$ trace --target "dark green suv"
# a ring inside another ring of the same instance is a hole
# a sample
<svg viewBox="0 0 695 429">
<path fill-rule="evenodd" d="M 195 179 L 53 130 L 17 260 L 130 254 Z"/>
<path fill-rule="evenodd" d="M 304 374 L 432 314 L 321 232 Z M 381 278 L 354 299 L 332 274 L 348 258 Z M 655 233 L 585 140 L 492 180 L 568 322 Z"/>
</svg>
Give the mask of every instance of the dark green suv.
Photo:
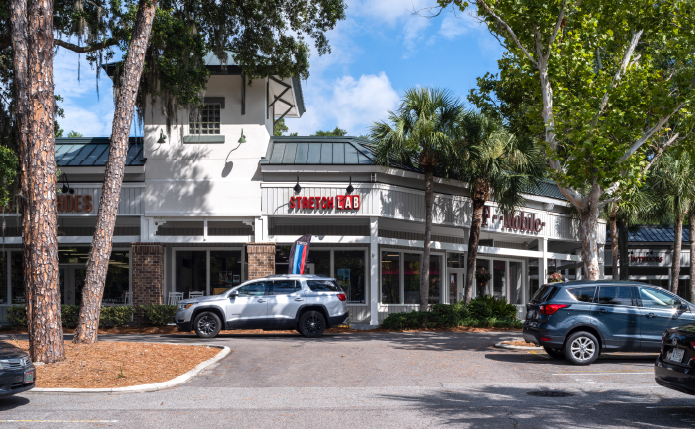
<svg viewBox="0 0 695 429">
<path fill-rule="evenodd" d="M 539 289 L 527 306 L 527 316 L 524 324 L 523 335 L 525 340 L 543 346 L 547 353 L 554 358 L 564 358 L 573 364 L 586 365 L 595 361 L 602 352 L 620 351 L 637 352 L 660 352 L 662 334 L 666 329 L 695 322 L 695 306 L 666 290 L 659 287 L 637 282 L 609 281 L 596 280 L 546 284 Z"/>
</svg>

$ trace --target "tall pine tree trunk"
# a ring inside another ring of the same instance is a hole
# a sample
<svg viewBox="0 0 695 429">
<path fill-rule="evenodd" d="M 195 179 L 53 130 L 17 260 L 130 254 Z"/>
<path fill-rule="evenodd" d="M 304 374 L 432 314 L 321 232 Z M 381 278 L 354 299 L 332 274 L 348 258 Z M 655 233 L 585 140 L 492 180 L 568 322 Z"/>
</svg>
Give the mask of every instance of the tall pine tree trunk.
<svg viewBox="0 0 695 429">
<path fill-rule="evenodd" d="M 114 117 L 109 154 L 98 212 L 96 226 L 89 255 L 85 285 L 82 294 L 82 304 L 74 339 L 74 343 L 93 343 L 97 341 L 98 325 L 106 275 L 112 247 L 112 238 L 116 220 L 129 143 L 129 135 L 141 76 L 158 0 L 141 0 L 121 79 Z"/>
<path fill-rule="evenodd" d="M 629 237 L 628 224 L 623 220 L 619 219 L 618 221 L 620 261 L 620 280 L 629 280 L 629 270 L 630 266 L 629 253 Z"/>
<path fill-rule="evenodd" d="M 424 246 L 423 253 L 423 259 L 421 268 L 420 289 L 420 311 L 427 311 L 429 302 L 430 270 L 431 231 L 433 215 L 433 201 L 434 197 L 433 186 L 433 165 L 429 162 L 424 165 L 425 181 L 425 210 L 426 210 Z"/>
<path fill-rule="evenodd" d="M 672 293 L 677 294 L 678 290 L 680 269 L 680 262 L 682 243 L 682 231 L 684 214 L 676 214 L 674 229 L 674 237 L 672 257 L 671 280 L 670 289 Z"/>
<path fill-rule="evenodd" d="M 470 303 L 472 296 L 472 289 L 476 268 L 476 263 L 480 233 L 485 203 L 489 200 L 491 193 L 489 186 L 482 182 L 476 184 L 475 194 L 471 195 L 473 208 L 471 224 L 468 243 L 468 250 L 467 263 L 466 280 L 464 298 L 466 304 Z"/>
<path fill-rule="evenodd" d="M 53 2 L 48 0 L 13 0 L 11 4 L 14 58 L 18 131 L 18 145 L 20 157 L 20 185 L 23 216 L 22 235 L 23 243 L 25 295 L 28 319 L 29 353 L 32 361 L 50 363 L 64 361 L 63 335 L 61 317 L 58 264 L 55 149 L 54 122 L 53 41 Z"/>
<path fill-rule="evenodd" d="M 618 206 L 616 202 L 610 213 L 609 218 L 611 241 L 612 272 L 611 276 L 613 280 L 617 280 L 619 277 L 620 270 L 618 266 L 619 254 L 619 241 L 617 223 L 617 212 Z"/>
<path fill-rule="evenodd" d="M 694 232 L 695 220 L 695 209 L 692 209 L 689 214 L 689 239 L 690 261 L 690 278 L 689 282 L 690 292 L 690 301 L 692 302 L 695 297 L 695 271 L 694 273 L 695 265 L 695 236 Z"/>
</svg>

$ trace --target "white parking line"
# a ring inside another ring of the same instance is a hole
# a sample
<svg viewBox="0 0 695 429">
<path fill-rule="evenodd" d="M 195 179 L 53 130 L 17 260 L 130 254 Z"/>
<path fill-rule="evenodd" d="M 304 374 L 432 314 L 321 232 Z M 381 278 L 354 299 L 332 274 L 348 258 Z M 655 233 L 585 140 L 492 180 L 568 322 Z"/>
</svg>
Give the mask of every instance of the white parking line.
<svg viewBox="0 0 695 429">
<path fill-rule="evenodd" d="M 598 375 L 636 375 L 649 374 L 653 374 L 653 370 L 648 372 L 598 372 L 576 373 L 554 374 L 551 375 L 558 376 L 575 376 Z"/>
<path fill-rule="evenodd" d="M 0 420 L 0 423 L 11 422 L 30 422 L 51 423 L 107 423 L 118 422 L 118 420 L 40 420 L 25 419 L 21 420 Z"/>
</svg>

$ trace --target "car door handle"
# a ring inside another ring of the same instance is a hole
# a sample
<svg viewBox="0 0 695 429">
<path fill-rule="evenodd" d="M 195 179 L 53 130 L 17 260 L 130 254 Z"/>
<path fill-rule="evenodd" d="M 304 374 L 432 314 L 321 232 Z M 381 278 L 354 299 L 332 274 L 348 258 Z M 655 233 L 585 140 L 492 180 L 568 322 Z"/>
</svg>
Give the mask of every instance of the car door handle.
<svg viewBox="0 0 695 429">
<path fill-rule="evenodd" d="M 645 316 L 648 318 L 653 318 L 658 317 L 653 313 L 649 313 Z"/>
<path fill-rule="evenodd" d="M 607 310 L 603 308 L 600 308 L 598 311 L 598 312 L 603 314 L 607 313 Z"/>
<path fill-rule="evenodd" d="M 260 299 L 256 302 L 263 303 L 267 301 L 263 299 Z"/>
<path fill-rule="evenodd" d="M 296 298 L 295 301 L 302 301 L 305 299 L 301 298 Z"/>
</svg>

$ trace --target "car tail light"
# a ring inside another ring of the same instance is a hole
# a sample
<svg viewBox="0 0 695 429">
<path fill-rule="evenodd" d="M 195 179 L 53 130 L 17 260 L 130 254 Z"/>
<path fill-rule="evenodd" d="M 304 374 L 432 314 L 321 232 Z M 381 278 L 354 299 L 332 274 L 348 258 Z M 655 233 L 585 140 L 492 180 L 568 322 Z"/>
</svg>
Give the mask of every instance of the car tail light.
<svg viewBox="0 0 695 429">
<path fill-rule="evenodd" d="M 543 341 L 549 341 L 552 339 L 549 337 L 541 337 L 540 340 Z"/>
<path fill-rule="evenodd" d="M 342 293 L 339 293 L 337 296 L 340 301 L 346 301 L 347 297 L 346 294 Z"/>
<path fill-rule="evenodd" d="M 546 304 L 544 305 L 540 305 L 539 308 L 540 312 L 544 315 L 551 315 L 558 311 L 560 309 L 568 307 L 568 305 L 562 304 Z"/>
</svg>

